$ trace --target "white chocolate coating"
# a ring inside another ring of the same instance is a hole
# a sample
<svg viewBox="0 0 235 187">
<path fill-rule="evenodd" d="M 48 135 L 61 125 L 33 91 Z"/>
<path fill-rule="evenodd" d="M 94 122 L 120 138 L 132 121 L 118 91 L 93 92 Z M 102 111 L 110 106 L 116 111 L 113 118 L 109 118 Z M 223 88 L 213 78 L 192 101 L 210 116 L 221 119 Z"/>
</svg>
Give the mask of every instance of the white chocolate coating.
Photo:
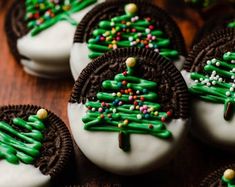
<svg viewBox="0 0 235 187">
<path fill-rule="evenodd" d="M 171 131 L 173 135 L 173 139 L 169 140 L 157 138 L 150 135 L 130 134 L 130 142 L 131 148 L 130 152 L 125 152 L 119 148 L 118 141 L 118 132 L 95 132 L 87 131 L 83 129 L 83 123 L 81 119 L 85 114 L 86 109 L 85 105 L 81 104 L 73 103 L 75 104 L 69 103 L 68 106 L 68 114 L 71 130 L 76 143 L 88 159 L 100 167 L 111 172 L 123 175 L 131 175 L 143 173 L 160 167 L 171 159 L 172 159 L 175 153 L 179 147 L 187 131 L 187 120 L 177 119 L 179 120 L 172 120 L 166 127 Z"/>
<path fill-rule="evenodd" d="M 74 80 L 76 80 L 79 76 L 82 71 L 92 60 L 88 58 L 89 50 L 86 43 L 74 43 L 71 50 L 70 59 L 70 67 Z M 185 57 L 181 56 L 180 57 L 177 61 L 173 62 L 175 66 L 176 66 L 178 70 L 181 70 L 185 61 Z"/>
<path fill-rule="evenodd" d="M 235 130 L 235 118 L 233 117 L 230 121 L 226 121 L 224 118 L 224 105 L 200 100 L 200 98 L 197 98 L 193 100 L 192 105 L 192 122 L 191 127 L 192 133 L 204 142 L 211 144 L 213 146 L 219 147 L 223 149 L 231 150 L 235 151 L 235 138 L 234 134 Z M 190 77 L 190 73 L 183 70 L 181 72 L 188 86 L 195 84 L 193 80 Z"/>
<path fill-rule="evenodd" d="M 18 165 L 11 164 L 4 160 L 0 160 L 0 186 L 3 187 L 46 187 L 50 186 L 50 176 L 43 175 L 38 168 L 36 168 L 32 165 L 23 164 L 21 163 Z"/>
<path fill-rule="evenodd" d="M 66 21 L 60 21 L 55 24 L 49 28 L 43 31 L 35 36 L 31 36 L 31 32 L 21 38 L 18 39 L 17 44 L 17 48 L 20 54 L 28 58 L 27 62 L 23 59 L 21 60 L 22 66 L 23 64 L 25 70 L 29 73 L 36 76 L 51 78 L 56 77 L 62 77 L 66 76 L 70 73 L 69 62 L 69 57 L 75 31 L 77 28 Z M 96 5 L 94 4 L 70 16 L 78 22 L 82 21 L 81 20 L 85 14 L 93 8 Z M 105 0 L 99 0 L 96 2 L 100 3 Z"/>
</svg>

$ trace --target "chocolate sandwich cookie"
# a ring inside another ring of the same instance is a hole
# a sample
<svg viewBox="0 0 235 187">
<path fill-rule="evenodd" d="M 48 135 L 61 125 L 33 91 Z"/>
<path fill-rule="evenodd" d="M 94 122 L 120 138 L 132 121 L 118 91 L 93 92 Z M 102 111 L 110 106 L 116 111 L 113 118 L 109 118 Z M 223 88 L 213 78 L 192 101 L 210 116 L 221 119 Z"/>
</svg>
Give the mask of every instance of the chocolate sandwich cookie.
<svg viewBox="0 0 235 187">
<path fill-rule="evenodd" d="M 0 171 L 1 175 L 0 186 L 15 187 L 15 186 L 22 187 L 33 187 L 58 186 L 58 184 L 62 184 L 64 173 L 67 168 L 72 157 L 73 150 L 71 137 L 69 132 L 65 125 L 55 114 L 40 107 L 31 105 L 13 105 L 11 106 L 6 106 L 0 107 Z"/>
<path fill-rule="evenodd" d="M 235 138 L 233 134 L 235 127 L 234 118 L 235 90 L 235 29 L 227 29 L 215 33 L 209 36 L 196 45 L 190 53 L 187 59 L 182 73 L 188 85 L 189 90 L 193 98 L 192 111 L 192 129 L 193 134 L 203 141 L 219 148 L 234 151 L 235 145 Z"/>
<path fill-rule="evenodd" d="M 82 20 L 77 28 L 75 35 L 74 42 L 71 52 L 70 64 L 72 73 L 75 80 L 91 60 L 96 58 L 104 53 L 118 48 L 129 47 L 149 48 L 174 62 L 175 65 L 180 69 L 182 66 L 186 52 L 184 41 L 181 32 L 176 24 L 165 11 L 150 3 L 145 1 L 135 0 L 123 0 L 121 1 L 112 1 L 103 3 L 98 5 L 89 12 Z"/>
<path fill-rule="evenodd" d="M 189 101 L 187 87 L 180 73 L 172 63 L 158 54 L 151 50 L 139 48 L 120 48 L 104 54 L 88 64 L 86 68 L 81 73 L 74 86 L 68 106 L 68 114 L 71 130 L 76 143 L 87 158 L 100 167 L 114 173 L 125 175 L 132 175 L 146 172 L 158 168 L 171 159 L 181 144 L 187 131 L 187 124 L 189 116 Z"/>
<path fill-rule="evenodd" d="M 200 29 L 196 35 L 195 40 L 194 38 L 193 45 L 194 45 L 199 42 L 205 37 L 216 31 L 222 30 L 228 28 L 234 28 L 235 30 L 235 9 L 229 9 L 231 10 L 226 13 L 220 14 L 219 12 L 217 15 L 213 16 L 205 22 L 204 26 Z"/>
<path fill-rule="evenodd" d="M 222 167 L 208 175 L 205 179 L 201 182 L 200 187 L 234 187 L 235 185 L 235 173 L 234 168 L 235 170 L 235 164 L 232 164 Z"/>
<path fill-rule="evenodd" d="M 32 75 L 48 78 L 61 78 L 70 75 L 69 64 L 69 55 L 73 40 L 74 33 L 77 25 L 85 14 L 96 4 L 105 0 L 58 0 L 15 0 L 6 17 L 5 24 L 5 28 L 9 45 L 11 50 L 17 61 L 21 62 L 25 71 Z"/>
</svg>

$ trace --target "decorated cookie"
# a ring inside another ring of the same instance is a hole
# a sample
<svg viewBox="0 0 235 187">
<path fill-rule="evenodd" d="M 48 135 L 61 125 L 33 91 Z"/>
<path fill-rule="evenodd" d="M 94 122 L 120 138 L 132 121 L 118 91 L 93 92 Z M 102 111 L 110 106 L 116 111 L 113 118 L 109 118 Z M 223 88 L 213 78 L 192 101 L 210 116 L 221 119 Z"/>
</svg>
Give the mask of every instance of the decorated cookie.
<svg viewBox="0 0 235 187">
<path fill-rule="evenodd" d="M 72 141 L 68 130 L 63 122 L 56 116 L 52 113 L 39 107 L 30 105 L 18 105 L 16 106 L 8 106 L 0 107 L 0 171 L 1 175 L 0 186 L 11 187 L 41 187 L 50 186 L 59 180 L 59 176 L 61 176 L 68 165 L 72 155 Z"/>
<path fill-rule="evenodd" d="M 234 164 L 230 164 L 230 165 L 220 168 L 217 170 L 208 175 L 205 179 L 201 182 L 200 187 L 235 187 L 235 173 L 234 168 L 235 170 L 235 166 Z"/>
<path fill-rule="evenodd" d="M 74 34 L 77 25 L 85 14 L 98 2 L 102 2 L 105 0 L 16 0 L 13 4 L 6 18 L 5 27 L 8 39 L 9 46 L 17 60 L 21 62 L 25 71 L 30 74 L 41 77 L 50 78 L 59 78 L 67 76 L 70 74 L 69 65 L 69 55 L 72 44 Z"/>
<path fill-rule="evenodd" d="M 214 33 L 203 40 L 197 45 L 194 48 L 190 53 L 185 64 L 184 69 L 182 73 L 188 85 L 189 90 L 193 97 L 192 114 L 193 121 L 192 126 L 192 132 L 203 141 L 223 149 L 234 150 L 235 144 L 235 137 L 233 133 L 235 126 L 234 120 L 235 86 L 235 29 L 227 29 L 222 31 Z"/>
<path fill-rule="evenodd" d="M 151 50 L 139 48 L 121 48 L 105 54 L 91 62 L 82 72 L 75 84 L 68 106 L 68 114 L 72 133 L 76 143 L 89 160 L 102 168 L 115 173 L 126 175 L 131 175 L 146 172 L 159 167 L 171 159 L 181 144 L 187 129 L 188 115 L 189 109 L 187 88 L 183 79 L 178 71 L 172 63 Z"/>
<path fill-rule="evenodd" d="M 80 73 L 87 65 L 91 60 L 100 56 L 104 53 L 119 48 L 130 47 L 132 46 L 142 48 L 149 48 L 174 62 L 175 65 L 180 69 L 184 62 L 184 56 L 186 53 L 184 42 L 181 34 L 175 22 L 162 10 L 154 5 L 150 4 L 147 2 L 135 0 L 136 1 L 116 1 L 103 3 L 98 5 L 94 8 L 83 18 L 76 31 L 73 46 L 71 52 L 70 66 L 74 79 L 77 79 Z"/>
</svg>

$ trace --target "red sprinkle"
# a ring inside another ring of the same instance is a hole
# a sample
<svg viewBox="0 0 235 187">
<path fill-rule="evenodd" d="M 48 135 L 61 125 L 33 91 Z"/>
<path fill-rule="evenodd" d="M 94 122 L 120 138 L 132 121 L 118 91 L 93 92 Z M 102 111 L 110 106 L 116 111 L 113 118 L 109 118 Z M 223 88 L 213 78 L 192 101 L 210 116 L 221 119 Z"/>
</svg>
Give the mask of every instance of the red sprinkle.
<svg viewBox="0 0 235 187">
<path fill-rule="evenodd" d="M 151 123 L 149 126 L 150 129 L 153 129 L 153 125 Z"/>
<path fill-rule="evenodd" d="M 133 27 L 131 31 L 134 33 L 136 32 L 136 29 L 134 28 Z"/>
<path fill-rule="evenodd" d="M 165 122 L 166 120 L 163 116 L 161 119 L 162 122 Z"/>
<path fill-rule="evenodd" d="M 121 39 L 121 37 L 117 36 L 116 39 L 118 41 L 122 40 Z"/>
<path fill-rule="evenodd" d="M 133 105 L 134 104 L 136 107 L 138 104 L 138 102 L 134 101 Z"/>
<path fill-rule="evenodd" d="M 37 18 L 41 18 L 40 17 L 39 13 L 35 13 L 34 16 L 34 18 L 39 19 Z"/>
<path fill-rule="evenodd" d="M 127 75 L 127 71 L 125 71 L 122 73 L 125 77 Z"/>
<path fill-rule="evenodd" d="M 122 94 L 125 93 L 125 90 L 121 89 L 120 91 Z"/>
<path fill-rule="evenodd" d="M 101 113 L 100 118 L 103 119 L 104 117 L 103 113 L 102 115 Z"/>
<path fill-rule="evenodd" d="M 151 24 L 149 27 L 150 30 L 153 30 L 154 28 L 153 24 L 152 26 Z"/>
<path fill-rule="evenodd" d="M 140 99 L 142 101 L 146 100 L 144 98 L 144 97 L 141 96 Z"/>
<path fill-rule="evenodd" d="M 167 114 L 167 116 L 170 116 L 168 117 L 172 116 L 172 112 L 170 111 L 168 111 Z"/>
</svg>

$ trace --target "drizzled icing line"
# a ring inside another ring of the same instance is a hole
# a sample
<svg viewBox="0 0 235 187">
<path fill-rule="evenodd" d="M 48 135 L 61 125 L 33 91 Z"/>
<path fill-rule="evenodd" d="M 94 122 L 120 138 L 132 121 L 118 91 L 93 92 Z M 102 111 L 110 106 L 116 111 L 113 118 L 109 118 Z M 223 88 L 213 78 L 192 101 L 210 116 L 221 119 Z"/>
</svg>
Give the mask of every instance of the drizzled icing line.
<svg viewBox="0 0 235 187">
<path fill-rule="evenodd" d="M 129 134 L 149 134 L 153 136 L 165 139 L 172 136 L 171 132 L 167 130 L 166 126 L 164 123 L 168 117 L 172 115 L 172 111 L 164 112 L 160 111 L 161 106 L 156 102 L 158 96 L 155 91 L 157 86 L 156 82 L 146 80 L 134 76 L 134 69 L 136 62 L 135 58 L 130 57 L 126 60 L 127 70 L 121 74 L 117 74 L 113 80 L 105 80 L 102 84 L 102 86 L 106 92 L 97 92 L 97 101 L 90 101 L 85 104 L 88 110 L 86 114 L 82 119 L 84 123 L 84 130 L 95 131 L 119 132 L 119 147 L 125 151 L 129 151 L 130 147 L 129 140 Z"/>
<path fill-rule="evenodd" d="M 197 84 L 192 85 L 189 89 L 190 92 L 199 97 L 203 99 L 211 102 L 220 103 L 224 103 L 224 119 L 229 120 L 232 115 L 233 109 L 232 109 L 235 103 L 235 52 L 228 52 L 223 55 L 223 60 L 215 59 L 209 60 L 205 66 L 204 65 L 204 70 L 205 74 L 195 72 L 191 73 L 191 77 L 195 82 Z"/>
<path fill-rule="evenodd" d="M 106 52 L 117 48 L 134 46 L 142 48 L 150 48 L 159 53 L 163 56 L 173 59 L 179 59 L 179 52 L 176 50 L 170 48 L 170 39 L 165 36 L 164 32 L 159 29 L 156 23 L 156 20 L 151 19 L 150 17 L 142 18 L 138 17 L 138 8 L 136 4 L 132 3 L 125 6 L 125 13 L 126 14 L 114 17 L 110 20 L 103 20 L 99 22 L 98 27 L 93 31 L 92 36 L 88 41 L 88 47 L 90 51 L 89 58 L 93 59 L 101 55 Z"/>
<path fill-rule="evenodd" d="M 41 32 L 42 31 L 50 27 L 60 21 L 68 21 L 72 25 L 77 26 L 78 23 L 73 19 L 71 18 L 71 14 L 78 12 L 87 7 L 97 2 L 97 0 L 27 0 L 25 1 L 26 11 L 25 20 L 28 22 L 27 27 L 32 30 L 31 31 L 31 35 L 34 36 Z"/>
<path fill-rule="evenodd" d="M 0 159 L 4 159 L 10 163 L 14 164 L 18 164 L 20 161 L 26 164 L 32 164 L 36 157 L 40 155 L 40 150 L 42 146 L 43 136 L 42 132 L 45 128 L 43 121 L 47 116 L 47 111 L 44 109 L 40 109 L 37 113 L 37 115 L 30 115 L 28 118 L 28 122 L 20 118 L 16 118 L 12 119 L 14 126 L 12 126 L 7 123 L 3 121 L 0 121 Z M 21 131 L 17 129 L 23 130 Z"/>
</svg>

